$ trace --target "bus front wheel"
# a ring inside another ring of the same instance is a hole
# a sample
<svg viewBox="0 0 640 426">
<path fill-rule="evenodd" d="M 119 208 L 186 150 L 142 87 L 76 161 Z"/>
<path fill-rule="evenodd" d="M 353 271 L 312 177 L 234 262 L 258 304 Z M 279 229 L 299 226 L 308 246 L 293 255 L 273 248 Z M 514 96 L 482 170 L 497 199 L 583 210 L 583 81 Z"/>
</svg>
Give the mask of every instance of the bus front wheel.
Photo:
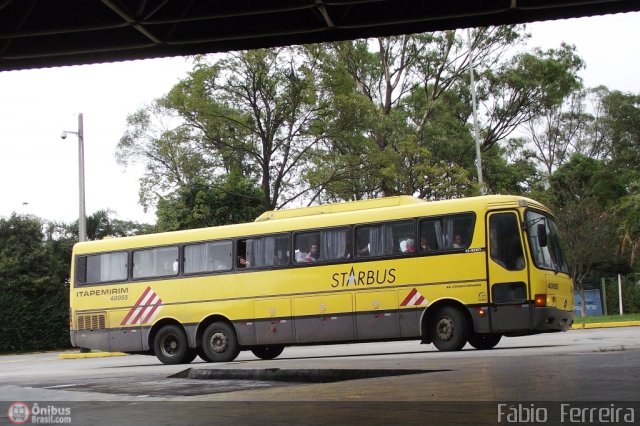
<svg viewBox="0 0 640 426">
<path fill-rule="evenodd" d="M 226 362 L 233 361 L 239 353 L 239 347 L 235 331 L 230 324 L 223 322 L 214 322 L 207 327 L 203 333 L 201 350 L 208 360 L 212 362 Z"/>
<path fill-rule="evenodd" d="M 251 349 L 251 352 L 257 357 L 264 360 L 269 360 L 273 359 L 277 357 L 282 353 L 284 349 L 284 345 L 271 345 L 267 346 L 258 346 Z"/>
<path fill-rule="evenodd" d="M 188 341 L 185 333 L 182 328 L 176 325 L 166 325 L 157 332 L 154 338 L 153 345 L 155 356 L 164 364 L 173 364 L 190 363 L 195 357 L 195 350 L 188 347 Z"/>
<path fill-rule="evenodd" d="M 469 327 L 467 319 L 463 313 L 457 308 L 449 306 L 445 306 L 436 311 L 431 318 L 429 324 L 430 336 L 434 345 L 439 351 L 457 351 L 462 349 L 467 342 L 467 338 L 469 333 Z"/>
<path fill-rule="evenodd" d="M 502 336 L 499 334 L 478 334 L 474 333 L 470 335 L 468 340 L 470 345 L 479 350 L 484 350 L 493 349 L 500 341 Z"/>
</svg>

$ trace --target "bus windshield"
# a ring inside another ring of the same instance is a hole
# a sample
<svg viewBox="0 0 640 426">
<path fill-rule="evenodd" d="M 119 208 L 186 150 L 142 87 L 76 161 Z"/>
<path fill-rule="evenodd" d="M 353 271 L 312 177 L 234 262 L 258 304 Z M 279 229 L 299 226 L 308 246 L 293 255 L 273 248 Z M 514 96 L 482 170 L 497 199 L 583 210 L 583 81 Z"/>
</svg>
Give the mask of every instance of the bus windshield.
<svg viewBox="0 0 640 426">
<path fill-rule="evenodd" d="M 561 249 L 558 232 L 555 222 L 551 217 L 535 211 L 529 210 L 526 214 L 526 225 L 532 257 L 535 264 L 538 268 L 544 269 L 548 269 L 560 272 L 569 273 L 569 269 Z"/>
</svg>

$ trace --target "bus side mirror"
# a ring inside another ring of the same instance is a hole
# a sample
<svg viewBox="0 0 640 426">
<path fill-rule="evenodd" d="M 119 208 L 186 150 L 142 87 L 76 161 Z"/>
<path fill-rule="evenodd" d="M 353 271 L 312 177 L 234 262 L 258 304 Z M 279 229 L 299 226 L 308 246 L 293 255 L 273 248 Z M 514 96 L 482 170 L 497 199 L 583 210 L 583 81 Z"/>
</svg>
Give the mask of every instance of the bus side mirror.
<svg viewBox="0 0 640 426">
<path fill-rule="evenodd" d="M 547 240 L 546 225 L 543 223 L 539 223 L 537 226 L 537 235 L 538 243 L 540 247 L 546 247 L 547 245 Z"/>
</svg>

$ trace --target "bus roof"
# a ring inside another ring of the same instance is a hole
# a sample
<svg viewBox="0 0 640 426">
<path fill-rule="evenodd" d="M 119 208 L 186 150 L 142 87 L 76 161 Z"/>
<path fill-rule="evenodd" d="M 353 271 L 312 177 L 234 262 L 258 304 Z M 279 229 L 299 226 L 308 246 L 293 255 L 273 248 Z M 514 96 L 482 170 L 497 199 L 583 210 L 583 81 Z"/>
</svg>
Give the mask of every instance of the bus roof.
<svg viewBox="0 0 640 426">
<path fill-rule="evenodd" d="M 127 237 L 115 238 L 79 243 L 74 246 L 74 254 L 101 252 L 175 244 L 267 234 L 273 234 L 293 231 L 360 224 L 424 216 L 444 215 L 459 212 L 475 212 L 480 215 L 489 210 L 524 207 L 531 207 L 548 212 L 547 208 L 535 201 L 524 197 L 504 195 L 482 196 L 430 202 L 408 196 L 401 196 L 342 203 L 266 212 L 253 222 L 238 224 Z"/>
<path fill-rule="evenodd" d="M 299 217 L 363 210 L 374 209 L 385 207 L 391 207 L 409 204 L 418 204 L 425 203 L 425 201 L 411 196 L 402 195 L 404 196 L 398 196 L 337 203 L 289 209 L 267 211 L 255 219 L 255 223 L 270 220 L 287 219 Z"/>
</svg>

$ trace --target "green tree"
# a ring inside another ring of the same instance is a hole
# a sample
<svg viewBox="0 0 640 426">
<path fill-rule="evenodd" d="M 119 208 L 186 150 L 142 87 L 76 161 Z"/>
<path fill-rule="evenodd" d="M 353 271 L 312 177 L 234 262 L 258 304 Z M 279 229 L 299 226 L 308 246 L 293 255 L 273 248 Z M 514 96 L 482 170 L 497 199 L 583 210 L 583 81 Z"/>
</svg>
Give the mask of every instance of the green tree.
<svg viewBox="0 0 640 426">
<path fill-rule="evenodd" d="M 139 195 L 141 205 L 146 209 L 154 206 L 159 196 L 170 193 L 178 188 L 189 185 L 199 178 L 205 178 L 216 173 L 217 157 L 202 146 L 201 140 L 194 135 L 195 130 L 181 123 L 181 119 L 166 99 L 161 98 L 131 114 L 127 118 L 127 130 L 118 143 L 116 154 L 117 161 L 125 167 L 135 163 L 142 163 L 146 170 L 140 181 Z"/>
<path fill-rule="evenodd" d="M 486 93 L 483 97 L 486 111 L 486 119 L 481 132 L 483 136 L 482 146 L 485 150 L 507 137 L 519 126 L 552 111 L 562 104 L 564 100 L 581 87 L 581 82 L 576 73 L 584 66 L 583 60 L 575 53 L 575 47 L 564 44 L 559 48 L 544 51 L 539 49 L 517 55 L 496 69 L 487 70 L 484 75 L 487 81 Z"/>
<path fill-rule="evenodd" d="M 43 231 L 45 225 L 38 217 L 13 215 L 7 219 L 0 219 L 0 352 L 9 352 L 58 348 L 69 346 L 68 327 L 68 280 L 72 245 L 65 241 L 46 240 Z"/>
<path fill-rule="evenodd" d="M 489 193 L 498 194 L 516 194 L 529 195 L 537 189 L 540 181 L 540 175 L 538 171 L 536 162 L 526 155 L 522 150 L 523 141 L 520 139 L 511 139 L 502 144 L 496 144 L 485 151 L 482 155 L 482 163 L 484 179 L 484 183 Z"/>
<path fill-rule="evenodd" d="M 616 91 L 605 93 L 602 99 L 604 113 L 603 120 L 603 128 L 610 146 L 610 157 L 611 165 L 621 173 L 627 175 L 626 179 L 630 181 L 637 181 L 640 176 L 640 170 L 638 166 L 640 162 L 640 95 L 626 94 Z"/>
<path fill-rule="evenodd" d="M 637 274 L 632 274 L 622 280 L 622 288 L 623 314 L 640 313 L 640 287 Z M 619 312 L 619 301 L 618 282 L 617 278 L 606 279 L 606 294 L 607 312 L 611 315 Z"/>
<path fill-rule="evenodd" d="M 115 211 L 108 209 L 101 209 L 86 217 L 86 228 L 88 240 L 98 240 L 111 237 L 121 237 L 145 234 L 153 232 L 153 226 L 148 224 L 140 223 L 133 221 L 126 221 L 118 219 Z M 78 225 L 77 219 L 74 223 L 68 224 L 55 222 L 49 224 L 48 235 L 52 238 L 56 238 L 71 239 L 77 242 L 79 238 Z"/>
<path fill-rule="evenodd" d="M 559 229 L 563 237 L 566 255 L 576 287 L 581 296 L 583 307 L 585 307 L 583 281 L 595 273 L 608 271 L 614 266 L 619 267 L 617 225 L 612 209 L 619 198 L 626 190 L 616 174 L 602 161 L 575 154 L 568 163 L 562 166 L 550 177 L 550 189 L 552 193 L 553 207 L 557 216 Z M 587 313 L 583 309 L 583 316 Z"/>
<path fill-rule="evenodd" d="M 362 119 L 365 129 L 360 131 L 364 139 L 350 136 L 334 138 L 329 150 L 336 152 L 346 152 L 346 164 L 352 161 L 351 171 L 360 171 L 364 174 L 359 180 L 367 183 L 364 188 L 374 195 L 414 194 L 420 197 L 434 199 L 473 193 L 468 172 L 453 159 L 434 156 L 431 152 L 432 146 L 461 145 L 468 151 L 470 138 L 466 122 L 471 109 L 460 101 L 459 93 L 468 93 L 465 87 L 469 63 L 466 47 L 460 32 L 448 31 L 428 34 L 421 34 L 337 43 L 330 46 L 333 52 L 330 61 L 331 77 L 339 75 L 340 99 L 348 96 L 359 100 Z M 478 68 L 488 67 L 495 63 L 501 52 L 521 36 L 512 26 L 480 29 L 474 32 L 475 54 L 473 60 Z M 360 151 L 357 147 L 351 148 L 353 142 L 365 148 Z M 344 84 L 346 75 L 350 78 L 351 84 Z M 366 156 L 353 155 L 354 152 L 364 152 Z M 376 182 L 377 186 L 371 189 L 371 182 Z M 358 193 L 351 198 L 361 198 Z M 315 168 L 323 169 L 321 164 Z"/>
<path fill-rule="evenodd" d="M 325 71 L 330 76 L 324 80 L 337 82 L 331 92 L 334 99 L 345 105 L 352 99 L 348 112 L 343 114 L 344 108 L 335 108 L 337 122 L 346 116 L 358 116 L 359 122 L 337 136 L 317 155 L 312 176 L 333 177 L 326 189 L 328 199 L 343 198 L 355 199 L 380 195 L 411 194 L 428 200 L 475 194 L 479 190 L 473 180 L 475 173 L 475 150 L 470 124 L 471 107 L 468 83 L 469 63 L 467 44 L 460 31 L 442 32 L 336 43 L 331 45 L 333 54 L 328 57 Z M 522 155 L 509 155 L 513 148 L 504 141 L 518 126 L 558 105 L 581 84 L 576 75 L 583 62 L 569 45 L 547 51 L 537 50 L 505 60 L 503 54 L 526 36 L 519 27 L 499 27 L 474 30 L 472 38 L 474 53 L 472 60 L 479 80 L 479 90 L 483 108 L 481 132 L 491 174 L 489 189 L 495 191 L 525 191 L 539 179 L 532 160 Z M 328 169 L 325 161 L 328 156 L 331 165 L 338 164 L 337 173 Z M 492 149 L 500 141 L 503 146 Z M 342 177 L 350 181 L 342 184 Z"/>
<path fill-rule="evenodd" d="M 146 164 L 147 172 L 141 186 L 141 198 L 147 205 L 177 189 L 204 182 L 213 186 L 220 176 L 234 173 L 260 185 L 263 209 L 276 209 L 314 191 L 302 178 L 310 152 L 323 138 L 325 134 L 310 131 L 319 113 L 327 109 L 321 104 L 324 98 L 318 94 L 316 61 L 305 48 L 289 47 L 230 53 L 210 63 L 203 57 L 198 59 L 193 71 L 153 106 L 144 108 L 130 117 L 128 130 L 119 143 L 117 155 L 120 161 L 141 160 Z M 174 127 L 158 126 L 156 122 L 174 122 Z"/>
<path fill-rule="evenodd" d="M 263 200 L 261 190 L 241 176 L 231 175 L 217 186 L 212 186 L 206 183 L 183 186 L 167 196 L 159 199 L 157 209 L 157 218 L 156 231 L 169 231 L 214 226 L 252 221 L 263 212 Z"/>
</svg>

